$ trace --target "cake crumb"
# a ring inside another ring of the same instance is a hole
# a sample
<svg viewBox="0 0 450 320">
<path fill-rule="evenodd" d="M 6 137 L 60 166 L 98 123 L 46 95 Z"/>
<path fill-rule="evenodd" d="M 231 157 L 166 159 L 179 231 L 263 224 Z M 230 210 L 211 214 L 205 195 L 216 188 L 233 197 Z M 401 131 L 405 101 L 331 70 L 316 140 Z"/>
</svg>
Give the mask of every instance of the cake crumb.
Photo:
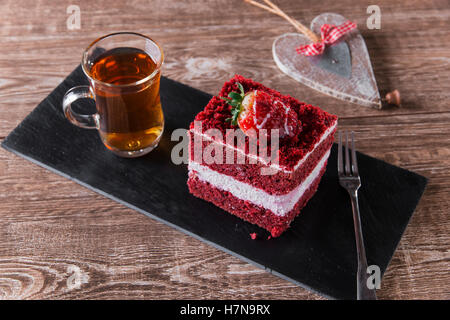
<svg viewBox="0 0 450 320">
<path fill-rule="evenodd" d="M 250 233 L 250 236 L 252 240 L 255 240 L 257 238 L 257 234 L 255 233 Z"/>
<path fill-rule="evenodd" d="M 269 235 L 267 238 L 267 240 L 270 240 L 272 237 Z"/>
</svg>

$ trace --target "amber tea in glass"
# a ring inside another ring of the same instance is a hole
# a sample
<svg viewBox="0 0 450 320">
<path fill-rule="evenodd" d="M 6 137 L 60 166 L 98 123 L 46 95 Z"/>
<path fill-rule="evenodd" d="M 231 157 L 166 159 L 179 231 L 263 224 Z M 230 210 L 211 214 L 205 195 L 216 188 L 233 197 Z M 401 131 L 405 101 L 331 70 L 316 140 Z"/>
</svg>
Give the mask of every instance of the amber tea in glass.
<svg viewBox="0 0 450 320">
<path fill-rule="evenodd" d="M 120 156 L 129 157 L 140 156 L 149 152 L 156 147 L 161 137 L 164 126 L 164 118 L 161 105 L 159 92 L 161 71 L 160 71 L 163 58 L 162 50 L 154 41 L 144 36 L 133 33 L 118 33 L 103 37 L 95 41 L 85 52 L 83 56 L 83 69 L 90 81 L 90 86 L 82 86 L 73 88 L 67 92 L 63 102 L 64 111 L 68 119 L 81 127 L 98 129 L 101 139 L 107 148 Z M 71 107 L 71 103 L 79 98 L 93 98 L 96 103 L 97 113 L 93 115 L 84 115 L 76 113 Z"/>
</svg>

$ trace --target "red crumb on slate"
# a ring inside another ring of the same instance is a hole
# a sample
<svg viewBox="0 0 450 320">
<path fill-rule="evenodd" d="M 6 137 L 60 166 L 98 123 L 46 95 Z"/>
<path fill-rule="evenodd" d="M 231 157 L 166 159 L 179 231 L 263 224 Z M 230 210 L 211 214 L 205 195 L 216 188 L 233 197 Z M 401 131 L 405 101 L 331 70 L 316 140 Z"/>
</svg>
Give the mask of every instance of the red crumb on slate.
<svg viewBox="0 0 450 320">
<path fill-rule="evenodd" d="M 267 238 L 267 240 L 270 240 L 271 238 L 270 234 Z"/>
<path fill-rule="evenodd" d="M 257 234 L 255 233 L 250 233 L 250 236 L 252 240 L 255 240 L 257 238 Z"/>
</svg>

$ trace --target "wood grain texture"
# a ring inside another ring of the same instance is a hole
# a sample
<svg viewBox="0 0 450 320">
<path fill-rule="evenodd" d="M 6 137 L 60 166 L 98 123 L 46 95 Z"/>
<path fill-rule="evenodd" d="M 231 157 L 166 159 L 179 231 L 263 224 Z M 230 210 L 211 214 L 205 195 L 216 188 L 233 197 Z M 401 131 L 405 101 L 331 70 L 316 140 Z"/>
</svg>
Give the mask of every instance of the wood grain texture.
<svg viewBox="0 0 450 320">
<path fill-rule="evenodd" d="M 356 21 L 366 42 L 380 90 L 400 89 L 405 107 L 379 111 L 353 105 L 326 96 L 299 84 L 279 71 L 272 60 L 271 45 L 276 36 L 294 30 L 288 23 L 257 8 L 250 7 L 241 1 L 146 1 L 140 0 L 112 3 L 108 1 L 77 1 L 81 9 L 81 30 L 66 30 L 68 1 L 4 0 L 0 5 L 0 138 L 4 137 L 79 63 L 83 48 L 99 36 L 116 31 L 131 30 L 148 34 L 162 44 L 166 55 L 164 75 L 214 94 L 224 81 L 236 73 L 251 77 L 283 92 L 320 106 L 340 117 L 340 128 L 356 130 L 358 149 L 370 155 L 430 177 L 428 187 L 386 273 L 378 297 L 384 299 L 450 299 L 449 247 L 450 169 L 450 7 L 447 1 L 378 1 L 382 14 L 382 30 L 369 30 L 365 27 L 366 9 L 371 1 L 306 1 L 280 0 L 276 3 L 290 15 L 308 24 L 312 18 L 324 11 L 336 12 Z M 177 298 L 316 299 L 320 297 L 254 267 L 28 162 L 0 148 L 0 299 L 60 299 Z M 86 281 L 78 288 L 67 283 L 73 273 L 71 266 L 77 266 Z"/>
</svg>

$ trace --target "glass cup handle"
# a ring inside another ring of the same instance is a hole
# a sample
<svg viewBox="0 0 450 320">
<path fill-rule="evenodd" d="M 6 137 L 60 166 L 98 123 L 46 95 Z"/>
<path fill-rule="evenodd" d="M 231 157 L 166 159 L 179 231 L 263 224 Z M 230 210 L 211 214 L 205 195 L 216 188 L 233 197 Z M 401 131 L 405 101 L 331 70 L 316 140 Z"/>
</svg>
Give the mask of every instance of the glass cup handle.
<svg viewBox="0 0 450 320">
<path fill-rule="evenodd" d="M 98 113 L 92 114 L 81 114 L 74 111 L 71 106 L 73 102 L 79 99 L 84 98 L 89 98 L 95 100 L 89 86 L 76 86 L 67 91 L 63 99 L 62 108 L 63 106 L 63 111 L 67 119 L 73 124 L 83 128 L 92 129 L 98 129 L 99 117 Z"/>
</svg>

